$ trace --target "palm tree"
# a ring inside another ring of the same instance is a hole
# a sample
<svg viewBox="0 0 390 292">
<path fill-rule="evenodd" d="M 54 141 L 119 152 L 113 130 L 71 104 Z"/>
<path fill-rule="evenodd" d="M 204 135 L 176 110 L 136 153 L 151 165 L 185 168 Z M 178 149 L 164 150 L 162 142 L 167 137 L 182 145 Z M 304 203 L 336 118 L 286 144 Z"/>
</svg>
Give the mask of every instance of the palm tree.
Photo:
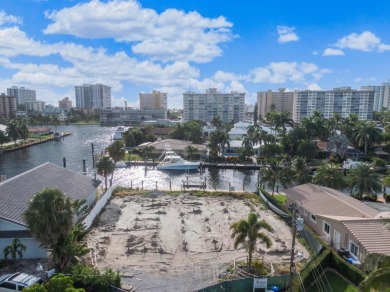
<svg viewBox="0 0 390 292">
<path fill-rule="evenodd" d="M 23 255 L 23 253 L 26 249 L 26 247 L 20 240 L 20 239 L 15 238 L 9 245 L 5 247 L 3 251 L 4 257 L 6 259 L 8 259 L 8 256 L 11 255 L 13 262 L 14 266 L 16 263 L 17 258 L 18 256 L 20 260 L 21 259 Z"/>
<path fill-rule="evenodd" d="M 280 127 L 282 132 L 282 136 L 284 139 L 286 132 L 286 125 L 290 125 L 292 127 L 294 126 L 294 122 L 293 121 L 290 117 L 290 113 L 288 112 L 278 112 L 272 111 L 274 112 L 269 112 L 267 115 L 267 119 L 276 129 L 280 129 Z"/>
<path fill-rule="evenodd" d="M 320 166 L 317 170 L 315 175 L 313 178 L 313 183 L 327 187 L 335 189 L 342 190 L 346 185 L 342 171 L 337 167 L 331 164 L 325 164 Z"/>
<path fill-rule="evenodd" d="M 189 158 L 189 160 L 192 160 L 193 155 L 197 153 L 198 151 L 198 149 L 196 147 L 189 145 L 187 146 L 186 146 L 185 150 L 187 154 L 187 155 Z"/>
<path fill-rule="evenodd" d="M 78 215 L 81 210 L 80 206 L 86 203 L 83 201 L 71 201 L 70 198 L 66 198 L 60 190 L 47 188 L 36 194 L 28 204 L 27 209 L 23 214 L 23 216 L 32 235 L 45 246 L 52 250 L 53 258 L 56 264 L 60 266 L 62 265 L 62 253 L 64 244 L 66 244 L 66 239 L 73 226 L 75 218 L 79 219 Z M 69 248 L 73 251 L 77 250 L 75 246 Z"/>
<path fill-rule="evenodd" d="M 221 117 L 219 115 L 215 115 L 212 120 L 211 123 L 212 125 L 218 129 L 221 128 L 221 127 L 223 124 Z"/>
<path fill-rule="evenodd" d="M 266 166 L 260 168 L 260 173 L 261 177 L 260 182 L 262 183 L 266 183 L 268 187 L 272 189 L 272 197 L 274 194 L 275 187 L 278 182 L 285 186 L 287 183 L 291 181 L 291 176 L 292 178 L 290 171 L 286 168 L 284 168 L 280 165 L 278 161 L 274 159 L 268 159 Z"/>
<path fill-rule="evenodd" d="M 294 174 L 294 179 L 298 184 L 302 184 L 307 183 L 311 181 L 311 170 L 308 166 L 306 159 L 302 157 L 298 156 L 296 156 L 292 161 L 292 171 Z"/>
<path fill-rule="evenodd" d="M 105 156 L 101 158 L 96 165 L 97 169 L 97 173 L 105 178 L 105 188 L 107 191 L 107 177 L 113 173 L 115 169 L 115 164 L 113 160 L 109 157 L 107 156 Z"/>
<path fill-rule="evenodd" d="M 367 148 L 376 142 L 380 142 L 380 130 L 378 130 L 373 122 L 361 121 L 357 124 L 357 126 L 354 135 L 355 140 L 358 146 L 360 147 L 364 146 L 364 151 L 365 157 L 367 154 Z"/>
<path fill-rule="evenodd" d="M 125 155 L 124 144 L 122 141 L 118 140 L 114 142 L 108 147 L 108 151 L 110 156 L 113 160 L 115 164 L 119 161 L 123 160 Z"/>
<path fill-rule="evenodd" d="M 365 163 L 360 163 L 354 168 L 349 171 L 347 178 L 347 182 L 349 187 L 352 191 L 356 191 L 358 196 L 361 201 L 364 194 L 377 193 L 381 191 L 382 189 L 381 179 L 379 174 L 370 169 L 370 165 Z"/>
<path fill-rule="evenodd" d="M 143 151 L 145 155 L 145 161 L 149 160 L 148 159 L 148 157 L 156 148 L 153 146 L 145 146 L 144 148 L 143 146 Z"/>
<path fill-rule="evenodd" d="M 230 227 L 233 231 L 231 237 L 235 239 L 234 244 L 234 248 L 236 248 L 241 244 L 243 244 L 248 252 L 248 269 L 251 270 L 252 260 L 252 255 L 256 247 L 257 239 L 260 239 L 266 244 L 267 248 L 271 246 L 272 243 L 270 238 L 266 234 L 259 232 L 261 229 L 265 229 L 271 232 L 273 231 L 272 227 L 264 220 L 258 221 L 257 215 L 254 213 L 249 213 L 248 220 L 242 219 L 236 222 L 232 223 Z"/>
</svg>

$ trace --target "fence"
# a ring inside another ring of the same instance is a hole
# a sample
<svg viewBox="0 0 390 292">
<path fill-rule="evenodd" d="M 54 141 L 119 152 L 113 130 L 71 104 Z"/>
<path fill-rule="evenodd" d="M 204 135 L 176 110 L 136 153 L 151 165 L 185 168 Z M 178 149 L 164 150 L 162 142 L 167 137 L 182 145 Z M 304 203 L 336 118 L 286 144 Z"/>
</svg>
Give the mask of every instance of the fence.
<svg viewBox="0 0 390 292">
<path fill-rule="evenodd" d="M 113 190 L 114 190 L 115 186 L 111 186 L 100 199 L 96 204 L 91 211 L 86 217 L 83 221 L 83 223 L 86 229 L 89 229 L 91 226 L 94 220 L 107 203 L 107 201 L 111 198 Z"/>
</svg>

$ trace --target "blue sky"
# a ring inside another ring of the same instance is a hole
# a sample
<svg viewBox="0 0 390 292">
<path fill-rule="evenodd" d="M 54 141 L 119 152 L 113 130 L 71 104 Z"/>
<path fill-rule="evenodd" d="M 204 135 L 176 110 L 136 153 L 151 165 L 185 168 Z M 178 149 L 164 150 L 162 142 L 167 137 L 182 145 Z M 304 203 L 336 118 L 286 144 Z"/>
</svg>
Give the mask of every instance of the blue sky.
<svg viewBox="0 0 390 292">
<path fill-rule="evenodd" d="M 44 0 L 1 0 L 0 8 L 0 92 L 13 85 L 35 89 L 39 100 L 58 106 L 58 100 L 68 95 L 74 102 L 74 85 L 101 83 L 112 86 L 113 106 L 124 106 L 125 99 L 130 106 L 138 107 L 138 92 L 150 92 L 154 89 L 168 93 L 168 108 L 182 108 L 182 93 L 187 91 L 204 92 L 206 88 L 215 87 L 221 92 L 239 91 L 247 93 L 246 103 L 255 104 L 256 92 L 284 87 L 289 90 L 300 89 L 331 89 L 335 87 L 348 86 L 357 89 L 365 85 L 378 85 L 390 79 L 390 0 L 362 1 L 323 1 L 316 5 L 311 1 L 276 0 L 272 1 L 198 0 L 118 0 L 64 1 Z"/>
</svg>

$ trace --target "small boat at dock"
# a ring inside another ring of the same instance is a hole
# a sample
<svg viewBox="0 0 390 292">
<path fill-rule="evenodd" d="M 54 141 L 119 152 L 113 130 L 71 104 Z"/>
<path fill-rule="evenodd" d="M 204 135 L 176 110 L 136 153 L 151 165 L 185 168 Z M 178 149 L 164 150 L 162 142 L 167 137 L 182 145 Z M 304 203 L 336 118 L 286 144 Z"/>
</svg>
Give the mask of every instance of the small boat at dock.
<svg viewBox="0 0 390 292">
<path fill-rule="evenodd" d="M 166 147 L 165 145 L 165 150 L 162 154 L 158 160 L 158 163 L 156 167 L 157 170 L 175 170 L 186 171 L 197 170 L 200 165 L 200 161 L 196 162 L 188 161 L 184 159 L 179 155 L 177 154 L 167 145 Z"/>
</svg>

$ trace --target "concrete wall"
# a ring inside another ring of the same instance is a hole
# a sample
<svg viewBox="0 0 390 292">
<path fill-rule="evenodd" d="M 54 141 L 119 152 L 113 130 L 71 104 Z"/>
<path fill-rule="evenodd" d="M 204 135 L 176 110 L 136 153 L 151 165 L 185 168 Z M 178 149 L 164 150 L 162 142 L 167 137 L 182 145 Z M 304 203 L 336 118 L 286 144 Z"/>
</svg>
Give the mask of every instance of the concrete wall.
<svg viewBox="0 0 390 292">
<path fill-rule="evenodd" d="M 23 256 L 22 259 L 36 259 L 47 258 L 47 253 L 46 249 L 41 248 L 39 242 L 33 238 L 20 238 L 21 243 L 22 243 L 26 246 L 26 250 L 27 251 L 23 252 Z M 4 255 L 2 251 L 10 244 L 14 238 L 1 238 L 0 241 L 0 259 L 4 259 Z M 8 258 L 11 259 L 10 255 Z"/>
</svg>

